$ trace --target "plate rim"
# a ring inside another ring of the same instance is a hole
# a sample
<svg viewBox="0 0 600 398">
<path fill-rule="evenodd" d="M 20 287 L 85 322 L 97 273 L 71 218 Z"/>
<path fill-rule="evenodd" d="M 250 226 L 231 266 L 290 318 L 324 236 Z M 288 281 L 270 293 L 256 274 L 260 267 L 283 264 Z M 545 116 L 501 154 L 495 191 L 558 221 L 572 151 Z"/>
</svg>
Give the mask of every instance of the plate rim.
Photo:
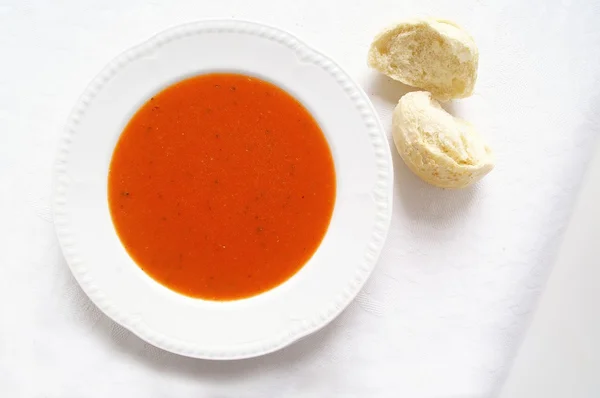
<svg viewBox="0 0 600 398">
<path fill-rule="evenodd" d="M 373 105 L 358 83 L 333 60 L 287 31 L 266 24 L 238 19 L 205 19 L 169 28 L 126 50 L 112 60 L 97 74 L 78 99 L 67 120 L 65 131 L 59 141 L 58 151 L 54 165 L 52 187 L 52 208 L 55 230 L 66 262 L 79 285 L 93 303 L 107 316 L 143 340 L 166 351 L 193 358 L 229 360 L 249 358 L 264 355 L 281 349 L 323 328 L 339 315 L 359 293 L 373 271 L 382 251 L 391 222 L 392 215 L 393 167 L 391 152 L 384 129 Z M 374 150 L 377 166 L 377 184 L 381 200 L 377 204 L 376 222 L 367 245 L 371 250 L 365 254 L 366 260 L 362 260 L 363 265 L 367 265 L 368 270 L 351 282 L 335 301 L 333 311 L 324 311 L 333 306 L 325 306 L 322 313 L 303 323 L 302 327 L 289 330 L 285 338 L 271 344 L 259 343 L 226 351 L 220 350 L 206 354 L 206 347 L 198 348 L 192 343 L 181 341 L 157 332 L 114 306 L 81 270 L 82 259 L 78 254 L 65 210 L 66 204 L 67 166 L 71 143 L 80 120 L 95 96 L 107 81 L 123 67 L 154 48 L 183 37 L 211 32 L 231 32 L 263 37 L 280 43 L 296 53 L 305 62 L 312 63 L 330 74 L 348 95 L 359 111 Z"/>
</svg>

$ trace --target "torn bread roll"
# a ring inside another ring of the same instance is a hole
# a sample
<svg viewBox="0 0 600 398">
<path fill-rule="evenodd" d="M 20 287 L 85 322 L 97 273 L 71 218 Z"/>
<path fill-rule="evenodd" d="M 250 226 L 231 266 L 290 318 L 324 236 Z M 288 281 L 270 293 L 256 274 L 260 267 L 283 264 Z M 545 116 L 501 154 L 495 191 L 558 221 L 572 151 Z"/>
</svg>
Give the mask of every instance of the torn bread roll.
<svg viewBox="0 0 600 398">
<path fill-rule="evenodd" d="M 393 113 L 393 136 L 396 147 L 403 160 L 412 171 L 425 181 L 436 186 L 446 188 L 461 188 L 466 187 L 479 180 L 492 170 L 494 166 L 494 157 L 490 149 L 471 124 L 446 112 L 428 91 L 409 92 L 401 98 Z"/>
<path fill-rule="evenodd" d="M 368 62 L 369 66 L 394 79 L 411 86 L 431 92 L 436 99 L 444 100 L 467 97 L 471 95 L 477 78 L 478 58 L 478 50 L 473 38 L 463 29 L 451 21 L 436 19 L 423 19 L 403 22 L 389 28 L 377 35 L 371 45 L 368 56 Z"/>
</svg>

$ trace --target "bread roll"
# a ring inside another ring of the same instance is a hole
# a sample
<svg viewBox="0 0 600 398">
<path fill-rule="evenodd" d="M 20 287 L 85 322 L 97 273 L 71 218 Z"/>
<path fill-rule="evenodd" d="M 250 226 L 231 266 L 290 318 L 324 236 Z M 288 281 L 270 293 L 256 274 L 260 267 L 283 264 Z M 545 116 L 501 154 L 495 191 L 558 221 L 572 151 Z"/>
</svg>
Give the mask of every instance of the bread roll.
<svg viewBox="0 0 600 398">
<path fill-rule="evenodd" d="M 368 63 L 371 67 L 392 78 L 401 82 L 431 92 L 438 100 L 444 100 L 467 97 L 471 95 L 476 81 L 478 64 L 478 49 L 473 39 L 464 29 L 450 21 L 434 19 L 405 21 L 385 30 L 375 37 L 368 55 Z"/>
<path fill-rule="evenodd" d="M 493 154 L 482 138 L 469 123 L 446 112 L 429 92 L 420 91 L 408 93 L 401 98 L 393 113 L 393 136 L 396 147 L 400 155 L 411 170 L 425 181 L 436 186 L 446 188 L 463 188 L 479 180 L 493 169 L 494 165 Z"/>
</svg>

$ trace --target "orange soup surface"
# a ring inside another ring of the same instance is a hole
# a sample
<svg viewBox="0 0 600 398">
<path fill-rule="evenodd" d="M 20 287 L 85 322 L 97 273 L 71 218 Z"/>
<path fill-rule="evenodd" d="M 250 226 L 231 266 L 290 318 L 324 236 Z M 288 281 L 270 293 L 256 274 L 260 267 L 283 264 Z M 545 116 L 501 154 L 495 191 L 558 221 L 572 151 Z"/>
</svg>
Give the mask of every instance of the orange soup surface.
<svg viewBox="0 0 600 398">
<path fill-rule="evenodd" d="M 194 77 L 170 86 L 153 97 L 138 110 L 122 133 L 112 156 L 108 180 L 108 197 L 111 216 L 120 240 L 137 265 L 158 282 L 184 295 L 211 300 L 233 300 L 260 294 L 284 282 L 298 271 L 313 255 L 326 233 L 334 207 L 336 186 L 333 159 L 325 137 L 310 113 L 293 97 L 273 84 L 246 75 L 218 73 Z"/>
</svg>

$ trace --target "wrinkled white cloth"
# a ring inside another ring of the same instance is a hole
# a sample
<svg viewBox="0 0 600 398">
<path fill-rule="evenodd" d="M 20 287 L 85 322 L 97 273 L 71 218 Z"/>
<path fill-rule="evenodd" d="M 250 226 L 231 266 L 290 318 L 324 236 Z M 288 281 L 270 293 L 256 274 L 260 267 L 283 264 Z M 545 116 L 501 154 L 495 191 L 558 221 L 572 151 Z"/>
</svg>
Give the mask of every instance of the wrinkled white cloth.
<svg viewBox="0 0 600 398">
<path fill-rule="evenodd" d="M 561 0 L 533 1 L 351 0 L 239 1 L 0 0 L 0 396 L 13 398 L 146 397 L 399 397 L 474 398 L 495 396 L 503 380 L 553 262 L 600 125 L 600 4 L 592 1 Z M 168 27 L 204 18 L 244 18 L 287 29 L 331 57 L 358 80 L 375 105 L 390 137 L 391 111 L 406 87 L 367 70 L 366 54 L 370 41 L 380 28 L 394 21 L 420 15 L 454 19 L 474 35 L 481 53 L 477 90 L 471 98 L 448 104 L 449 109 L 476 124 L 496 151 L 498 167 L 475 188 L 457 191 L 435 189 L 414 177 L 394 152 L 396 176 L 393 222 L 379 263 L 361 294 L 337 320 L 321 331 L 275 354 L 244 361 L 214 362 L 185 358 L 151 347 L 101 314 L 82 292 L 68 270 L 55 237 L 50 207 L 52 162 L 68 113 L 87 84 L 112 57 Z"/>
</svg>

